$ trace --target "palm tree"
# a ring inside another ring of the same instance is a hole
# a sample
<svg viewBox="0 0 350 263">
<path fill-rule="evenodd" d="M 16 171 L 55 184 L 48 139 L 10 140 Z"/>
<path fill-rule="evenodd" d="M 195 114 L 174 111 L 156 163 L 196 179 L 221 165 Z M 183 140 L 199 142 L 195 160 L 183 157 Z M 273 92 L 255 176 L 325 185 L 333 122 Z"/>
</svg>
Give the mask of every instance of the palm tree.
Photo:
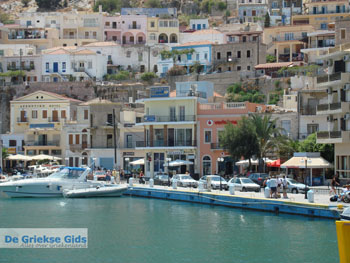
<svg viewBox="0 0 350 263">
<path fill-rule="evenodd" d="M 265 157 L 267 152 L 271 150 L 274 150 L 280 146 L 282 142 L 285 137 L 281 135 L 282 129 L 276 127 L 277 119 L 272 119 L 271 115 L 265 115 L 263 116 L 259 114 L 254 114 L 249 117 L 252 123 L 255 128 L 255 131 L 257 135 L 259 148 L 258 154 L 259 160 Z M 265 172 L 265 164 L 263 169 Z"/>
<path fill-rule="evenodd" d="M 1 155 L 2 159 L 0 161 L 2 162 L 1 165 L 2 170 L 4 166 L 3 163 L 4 165 L 4 160 L 9 156 L 8 152 L 6 148 L 2 148 L 2 157 Z"/>
</svg>

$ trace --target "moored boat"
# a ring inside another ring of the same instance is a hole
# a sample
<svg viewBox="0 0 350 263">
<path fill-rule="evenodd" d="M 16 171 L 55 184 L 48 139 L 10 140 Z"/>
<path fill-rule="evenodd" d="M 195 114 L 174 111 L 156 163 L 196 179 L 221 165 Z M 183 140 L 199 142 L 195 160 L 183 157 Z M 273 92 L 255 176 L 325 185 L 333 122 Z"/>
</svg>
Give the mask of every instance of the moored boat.
<svg viewBox="0 0 350 263">
<path fill-rule="evenodd" d="M 340 215 L 342 220 L 349 221 L 350 221 L 350 207 L 346 207 L 348 208 L 345 208 L 341 215 Z"/>
</svg>

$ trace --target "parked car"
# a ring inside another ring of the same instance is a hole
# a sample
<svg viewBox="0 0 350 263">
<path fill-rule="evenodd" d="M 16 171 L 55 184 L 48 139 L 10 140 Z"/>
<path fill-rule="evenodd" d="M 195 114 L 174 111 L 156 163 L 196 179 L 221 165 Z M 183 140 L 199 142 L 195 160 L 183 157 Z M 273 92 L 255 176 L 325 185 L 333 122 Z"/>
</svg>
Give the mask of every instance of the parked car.
<svg viewBox="0 0 350 263">
<path fill-rule="evenodd" d="M 266 173 L 253 173 L 248 176 L 249 180 L 250 179 L 255 183 L 261 186 L 261 187 L 263 186 L 263 182 L 266 181 L 264 180 L 270 176 Z"/>
<path fill-rule="evenodd" d="M 99 181 L 105 181 L 106 179 L 106 172 L 104 171 L 95 171 L 94 173 L 94 177 L 96 177 L 96 180 Z"/>
<path fill-rule="evenodd" d="M 177 174 L 172 177 L 171 182 L 175 179 L 177 180 L 177 185 L 181 187 L 192 187 L 196 188 L 198 186 L 198 182 L 191 177 L 190 175 L 184 174 Z"/>
<path fill-rule="evenodd" d="M 248 178 L 232 178 L 228 183 L 229 186 L 234 185 L 235 189 L 243 192 L 250 191 L 260 192 L 260 185 L 257 184 L 250 179 Z"/>
<path fill-rule="evenodd" d="M 207 177 L 210 177 L 211 179 L 211 188 L 214 189 L 220 189 L 220 177 L 221 179 L 221 185 L 222 189 L 224 189 L 228 190 L 228 185 L 226 181 L 223 177 L 216 175 L 206 175 L 202 177 L 201 177 L 199 181 L 203 183 L 204 188 L 207 188 Z"/>
<path fill-rule="evenodd" d="M 299 182 L 293 179 L 287 178 L 288 186 L 288 192 L 295 193 L 305 193 L 305 189 L 307 192 L 309 189 L 306 185 Z"/>
<path fill-rule="evenodd" d="M 158 174 L 154 176 L 154 184 L 157 185 L 168 185 L 169 181 L 168 177 L 169 178 L 170 177 L 166 174 Z"/>
</svg>

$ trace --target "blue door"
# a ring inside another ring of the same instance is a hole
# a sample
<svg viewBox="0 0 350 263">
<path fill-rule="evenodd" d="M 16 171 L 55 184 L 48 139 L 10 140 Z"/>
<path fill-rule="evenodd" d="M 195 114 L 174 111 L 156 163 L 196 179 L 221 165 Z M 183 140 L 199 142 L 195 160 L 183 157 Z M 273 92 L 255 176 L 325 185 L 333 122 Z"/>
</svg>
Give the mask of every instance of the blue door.
<svg viewBox="0 0 350 263">
<path fill-rule="evenodd" d="M 197 30 L 201 30 L 201 24 L 197 24 Z"/>
<path fill-rule="evenodd" d="M 58 72 L 58 62 L 54 62 L 53 65 L 53 72 Z"/>
</svg>

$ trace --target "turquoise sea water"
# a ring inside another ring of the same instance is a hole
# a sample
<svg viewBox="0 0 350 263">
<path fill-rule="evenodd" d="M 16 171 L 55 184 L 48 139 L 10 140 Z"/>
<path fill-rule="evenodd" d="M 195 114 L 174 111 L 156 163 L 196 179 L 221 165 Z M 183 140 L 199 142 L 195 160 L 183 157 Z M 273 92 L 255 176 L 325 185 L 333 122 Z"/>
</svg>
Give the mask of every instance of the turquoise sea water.
<svg viewBox="0 0 350 263">
<path fill-rule="evenodd" d="M 0 199 L 0 228 L 88 228 L 88 249 L 0 249 L 0 262 L 26 263 L 57 262 L 87 263 L 92 262 L 128 262 L 132 263 L 141 262 L 163 263 L 172 262 L 260 262 L 332 262 L 339 262 L 335 224 L 332 220 L 311 219 L 303 217 L 287 215 L 276 215 L 268 213 L 171 201 L 128 197 L 119 198 L 87 199 Z"/>
</svg>

